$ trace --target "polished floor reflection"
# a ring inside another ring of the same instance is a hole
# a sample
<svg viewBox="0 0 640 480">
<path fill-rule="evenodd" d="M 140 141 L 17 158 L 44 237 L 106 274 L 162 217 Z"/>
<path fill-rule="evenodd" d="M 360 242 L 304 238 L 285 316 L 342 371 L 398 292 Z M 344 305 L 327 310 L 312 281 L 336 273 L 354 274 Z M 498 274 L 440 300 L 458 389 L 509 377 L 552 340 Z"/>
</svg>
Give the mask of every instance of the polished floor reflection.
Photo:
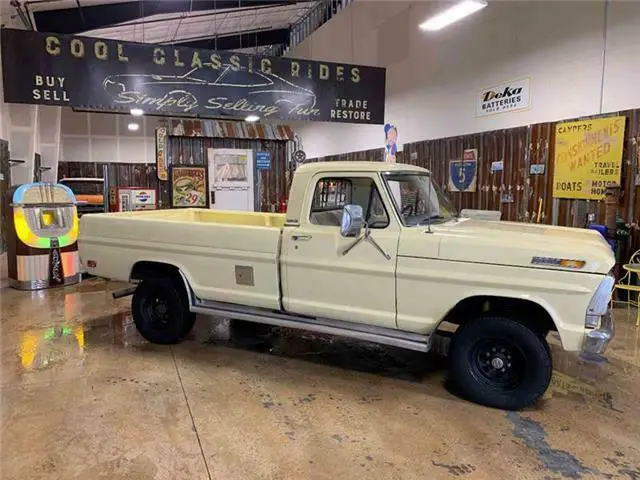
<svg viewBox="0 0 640 480">
<path fill-rule="evenodd" d="M 551 337 L 555 369 L 552 385 L 538 405 L 524 412 L 512 413 L 480 407 L 460 399 L 448 389 L 444 358 L 336 338 L 201 318 L 187 341 L 175 347 L 149 345 L 137 334 L 129 313 L 130 298 L 113 300 L 109 292 L 121 286 L 94 279 L 75 287 L 30 293 L 0 288 L 2 423 L 0 479 L 303 479 L 370 478 L 391 479 L 488 478 L 522 479 L 603 478 L 640 479 L 640 388 L 639 331 L 625 309 L 617 312 L 617 335 L 605 364 L 586 363 L 558 349 Z"/>
</svg>

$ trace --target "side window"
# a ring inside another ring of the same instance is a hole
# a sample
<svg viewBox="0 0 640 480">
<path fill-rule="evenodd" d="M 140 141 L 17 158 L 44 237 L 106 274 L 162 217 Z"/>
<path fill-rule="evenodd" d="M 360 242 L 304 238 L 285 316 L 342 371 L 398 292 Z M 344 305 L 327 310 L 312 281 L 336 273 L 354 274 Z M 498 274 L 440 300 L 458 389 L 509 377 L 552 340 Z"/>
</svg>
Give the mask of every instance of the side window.
<svg viewBox="0 0 640 480">
<path fill-rule="evenodd" d="M 365 215 L 365 219 L 370 228 L 386 228 L 389 224 L 389 218 L 378 190 L 373 182 L 371 182 L 370 201 L 366 209 L 364 209 Z"/>
<path fill-rule="evenodd" d="M 345 205 L 352 204 L 360 205 L 363 209 L 365 219 L 371 228 L 386 228 L 389 223 L 389 218 L 376 185 L 372 179 L 364 177 L 354 177 L 350 178 L 324 178 L 319 180 L 315 187 L 310 214 L 310 223 L 318 225 L 340 227 L 342 212 Z"/>
<path fill-rule="evenodd" d="M 339 178 L 337 179 L 323 179 L 318 182 L 314 194 L 312 205 L 312 211 L 325 211 L 337 209 L 341 209 L 346 205 L 350 203 L 352 190 L 351 180 Z"/>
<path fill-rule="evenodd" d="M 327 226 L 339 226 L 341 222 L 342 211 L 345 205 L 351 204 L 353 185 L 349 179 L 341 178 L 325 178 L 318 181 L 315 188 L 310 213 L 310 222 L 313 224 Z"/>
</svg>

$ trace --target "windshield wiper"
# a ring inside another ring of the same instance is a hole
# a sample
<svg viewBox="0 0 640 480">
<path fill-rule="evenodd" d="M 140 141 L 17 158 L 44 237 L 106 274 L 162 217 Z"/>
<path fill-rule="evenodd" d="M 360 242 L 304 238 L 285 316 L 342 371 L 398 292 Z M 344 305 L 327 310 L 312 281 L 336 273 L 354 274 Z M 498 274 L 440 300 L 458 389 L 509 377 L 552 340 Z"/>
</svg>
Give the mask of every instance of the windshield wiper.
<svg viewBox="0 0 640 480">
<path fill-rule="evenodd" d="M 426 222 L 430 222 L 434 220 L 446 220 L 446 217 L 445 217 L 441 215 L 437 214 L 435 215 L 427 216 L 421 221 L 416 225 L 423 225 L 425 221 Z"/>
</svg>

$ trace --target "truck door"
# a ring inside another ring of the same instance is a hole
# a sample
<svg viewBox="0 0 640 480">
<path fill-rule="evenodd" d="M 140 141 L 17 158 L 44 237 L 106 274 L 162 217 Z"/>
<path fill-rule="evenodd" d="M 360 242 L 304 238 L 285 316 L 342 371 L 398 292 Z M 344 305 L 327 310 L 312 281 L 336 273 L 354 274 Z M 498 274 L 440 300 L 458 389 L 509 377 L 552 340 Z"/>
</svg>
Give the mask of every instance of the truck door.
<svg viewBox="0 0 640 480">
<path fill-rule="evenodd" d="M 381 194 L 383 186 L 379 177 L 368 173 L 331 174 L 325 173 L 313 177 L 304 200 L 298 226 L 286 227 L 283 233 L 282 256 L 282 284 L 284 309 L 293 313 L 376 325 L 381 327 L 396 328 L 396 306 L 395 271 L 400 227 L 389 205 L 386 205 Z M 348 204 L 361 205 L 373 240 L 361 242 L 344 254 L 357 239 L 341 237 L 340 226 L 343 207 Z"/>
</svg>

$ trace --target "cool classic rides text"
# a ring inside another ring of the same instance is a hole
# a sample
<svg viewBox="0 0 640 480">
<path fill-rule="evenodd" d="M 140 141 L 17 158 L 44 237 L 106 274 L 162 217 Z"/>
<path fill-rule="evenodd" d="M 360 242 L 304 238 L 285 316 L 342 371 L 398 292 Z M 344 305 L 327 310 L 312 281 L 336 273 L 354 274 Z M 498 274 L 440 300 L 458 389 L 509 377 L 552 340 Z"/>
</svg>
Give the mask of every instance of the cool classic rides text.
<svg viewBox="0 0 640 480">
<path fill-rule="evenodd" d="M 232 54 L 227 57 L 231 70 L 237 71 L 245 68 L 249 72 L 260 72 L 266 74 L 276 73 L 294 78 L 318 79 L 325 81 L 347 81 L 357 84 L 362 80 L 359 67 L 319 63 L 308 63 L 282 58 L 281 61 L 289 64 L 287 71 L 273 72 L 272 60 L 268 57 L 250 56 Z M 101 61 L 115 60 L 119 62 L 129 62 L 130 57 L 127 53 L 126 45 L 122 43 L 113 44 L 102 40 L 85 38 L 61 39 L 54 35 L 48 35 L 45 39 L 45 48 L 47 53 L 52 56 L 60 56 L 65 48 L 74 58 L 83 59 L 89 56 Z M 160 47 L 154 47 L 151 54 L 153 63 L 157 65 L 171 65 L 177 68 L 195 68 L 208 67 L 219 71 L 223 66 L 223 57 L 218 53 L 202 52 L 195 50 L 189 52 L 185 49 Z"/>
</svg>

